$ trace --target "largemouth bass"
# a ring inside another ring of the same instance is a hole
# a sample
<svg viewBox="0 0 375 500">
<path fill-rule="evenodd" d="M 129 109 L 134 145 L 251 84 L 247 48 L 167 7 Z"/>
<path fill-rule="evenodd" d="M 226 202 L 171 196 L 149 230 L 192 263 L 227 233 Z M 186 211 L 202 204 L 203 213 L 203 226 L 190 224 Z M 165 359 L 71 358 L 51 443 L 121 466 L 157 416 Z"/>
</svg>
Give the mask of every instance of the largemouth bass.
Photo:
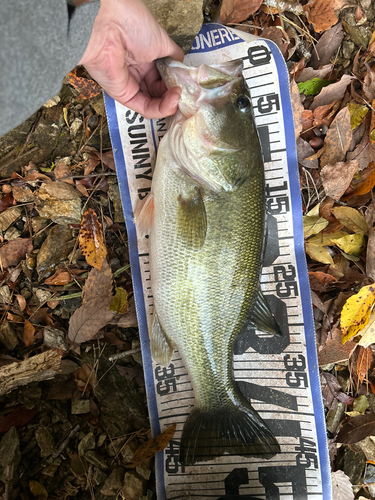
<svg viewBox="0 0 375 500">
<path fill-rule="evenodd" d="M 151 353 L 156 362 L 169 365 L 175 344 L 189 372 L 195 395 L 195 403 L 185 424 L 181 438 L 180 461 L 186 464 L 209 460 L 227 453 L 237 455 L 270 458 L 280 451 L 278 442 L 263 420 L 239 391 L 232 375 L 232 346 L 236 337 L 250 324 L 273 334 L 280 333 L 259 288 L 264 227 L 264 172 L 259 141 L 252 117 L 250 96 L 242 75 L 242 63 L 234 61 L 214 66 L 189 67 L 170 58 L 158 62 L 158 68 L 168 88 L 177 85 L 182 88 L 179 108 L 159 146 L 151 193 L 138 219 L 138 230 L 143 234 L 150 232 L 151 283 L 155 306 L 151 334 Z"/>
</svg>

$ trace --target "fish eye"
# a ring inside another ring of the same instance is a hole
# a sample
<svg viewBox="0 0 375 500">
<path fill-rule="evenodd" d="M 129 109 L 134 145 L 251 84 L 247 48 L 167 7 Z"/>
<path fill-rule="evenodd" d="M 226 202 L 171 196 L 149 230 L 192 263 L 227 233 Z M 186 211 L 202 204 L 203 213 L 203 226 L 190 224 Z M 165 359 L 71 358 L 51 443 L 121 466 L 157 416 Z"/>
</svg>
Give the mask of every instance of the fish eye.
<svg viewBox="0 0 375 500">
<path fill-rule="evenodd" d="M 237 98 L 236 105 L 239 110 L 244 113 L 249 112 L 251 109 L 251 102 L 248 96 L 244 95 L 242 95 Z"/>
</svg>

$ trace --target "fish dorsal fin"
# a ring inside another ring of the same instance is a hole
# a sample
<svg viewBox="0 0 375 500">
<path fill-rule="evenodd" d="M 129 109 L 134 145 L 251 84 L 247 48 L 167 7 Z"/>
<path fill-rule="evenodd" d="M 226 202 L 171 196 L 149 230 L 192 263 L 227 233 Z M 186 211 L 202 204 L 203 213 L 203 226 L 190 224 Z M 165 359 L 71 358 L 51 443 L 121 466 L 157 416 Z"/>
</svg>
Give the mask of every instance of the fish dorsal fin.
<svg viewBox="0 0 375 500">
<path fill-rule="evenodd" d="M 272 313 L 269 308 L 269 307 L 261 290 L 259 288 L 258 296 L 252 311 L 249 326 L 252 326 L 261 331 L 267 333 L 274 335 L 282 336 L 283 335 L 279 326 Z"/>
<path fill-rule="evenodd" d="M 198 187 L 196 187 L 185 194 L 180 194 L 178 198 L 177 229 L 177 235 L 187 247 L 194 250 L 198 250 L 202 248 L 206 237 L 207 227 L 206 210 L 202 196 Z"/>
<path fill-rule="evenodd" d="M 172 357 L 173 351 L 173 344 L 168 338 L 161 326 L 156 312 L 155 311 L 152 326 L 152 330 L 150 343 L 152 359 L 157 363 L 167 366 L 169 365 Z"/>
</svg>

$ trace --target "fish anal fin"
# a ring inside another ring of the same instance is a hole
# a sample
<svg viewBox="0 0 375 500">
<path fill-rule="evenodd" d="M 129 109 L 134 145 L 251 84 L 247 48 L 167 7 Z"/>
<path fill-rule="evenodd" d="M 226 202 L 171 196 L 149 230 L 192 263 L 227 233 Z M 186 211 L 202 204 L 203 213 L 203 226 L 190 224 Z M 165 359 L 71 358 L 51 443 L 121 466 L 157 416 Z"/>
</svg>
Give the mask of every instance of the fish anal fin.
<svg viewBox="0 0 375 500">
<path fill-rule="evenodd" d="M 151 355 L 155 362 L 163 365 L 168 366 L 171 360 L 173 352 L 173 344 L 168 338 L 160 324 L 157 314 L 155 312 L 152 324 L 151 341 L 150 339 Z"/>
<path fill-rule="evenodd" d="M 187 247 L 196 250 L 201 249 L 205 241 L 207 230 L 206 210 L 202 196 L 198 187 L 196 187 L 185 193 L 181 193 L 178 197 L 177 230 L 178 236 Z"/>
<path fill-rule="evenodd" d="M 142 237 L 150 233 L 153 225 L 154 209 L 154 197 L 153 193 L 149 193 L 146 200 L 139 213 L 135 216 L 135 220 L 137 229 L 138 236 Z"/>
<path fill-rule="evenodd" d="M 257 299 L 251 313 L 251 317 L 249 323 L 252 326 L 265 333 L 268 333 L 274 335 L 281 336 L 283 335 L 279 325 L 278 324 L 271 311 L 261 290 L 259 288 Z"/>
</svg>

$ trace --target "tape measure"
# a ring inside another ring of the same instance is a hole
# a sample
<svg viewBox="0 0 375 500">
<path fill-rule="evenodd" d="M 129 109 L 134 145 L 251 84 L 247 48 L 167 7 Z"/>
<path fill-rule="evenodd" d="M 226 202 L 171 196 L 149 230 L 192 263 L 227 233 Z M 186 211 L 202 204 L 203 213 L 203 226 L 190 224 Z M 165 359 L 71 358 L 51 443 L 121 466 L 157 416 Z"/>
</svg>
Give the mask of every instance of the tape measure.
<svg viewBox="0 0 375 500">
<path fill-rule="evenodd" d="M 262 290 L 279 324 L 283 326 L 283 337 L 275 337 L 250 329 L 241 334 L 234 344 L 233 374 L 241 391 L 277 437 L 282 451 L 269 460 L 227 455 L 186 467 L 179 464 L 179 442 L 184 424 L 194 403 L 194 394 L 187 371 L 177 349 L 168 367 L 158 365 L 151 359 L 148 331 L 153 312 L 153 300 L 150 274 L 148 237 L 137 239 L 132 213 L 138 211 L 151 189 L 152 172 L 159 143 L 167 129 L 166 119 L 148 120 L 105 96 L 106 108 L 129 239 L 129 250 L 144 365 L 145 378 L 152 431 L 156 435 L 173 423 L 177 424 L 176 432 L 165 450 L 156 456 L 156 476 L 158 500 L 188 499 L 221 500 L 331 500 L 331 486 L 324 413 L 320 388 L 308 275 L 305 261 L 300 190 L 293 118 L 290 101 L 288 73 L 279 49 L 271 42 L 214 23 L 203 26 L 185 60 L 188 65 L 212 64 L 242 58 L 244 65 L 243 74 L 251 93 L 255 121 L 261 144 L 265 170 L 267 242 L 261 279 Z"/>
</svg>

